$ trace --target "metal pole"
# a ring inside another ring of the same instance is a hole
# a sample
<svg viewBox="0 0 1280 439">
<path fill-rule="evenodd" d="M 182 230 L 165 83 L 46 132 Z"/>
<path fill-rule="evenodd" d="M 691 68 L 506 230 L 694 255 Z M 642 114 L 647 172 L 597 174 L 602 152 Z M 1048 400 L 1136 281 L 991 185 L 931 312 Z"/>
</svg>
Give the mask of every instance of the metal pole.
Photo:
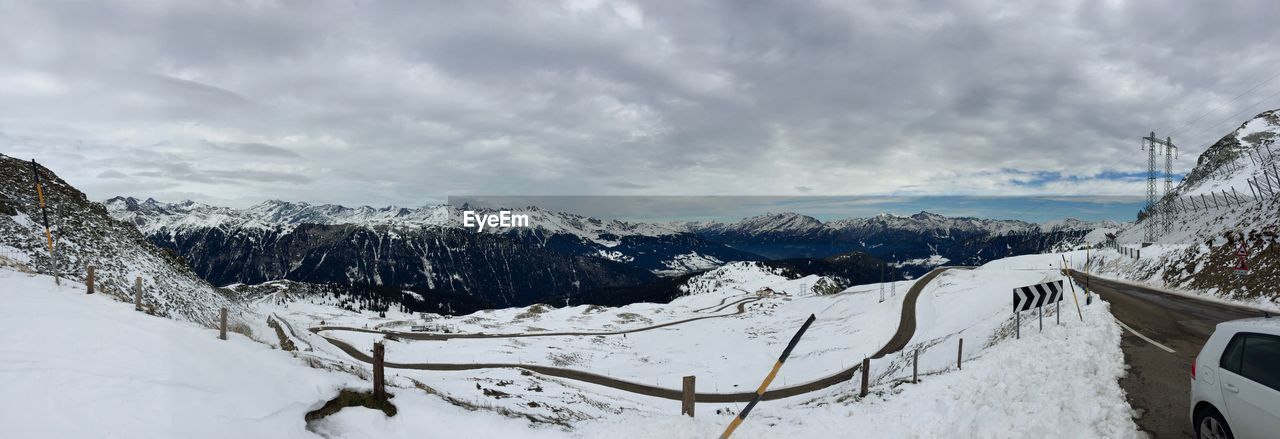
<svg viewBox="0 0 1280 439">
<path fill-rule="evenodd" d="M 1020 339 L 1020 311 L 1015 311 L 1016 321 L 1016 339 Z"/>
<path fill-rule="evenodd" d="M 1039 329 L 1041 333 L 1043 330 L 1043 305 L 1042 305 L 1038 308 L 1039 310 Z"/>
<path fill-rule="evenodd" d="M 957 361 L 957 366 L 958 370 L 962 370 L 963 348 L 963 338 L 959 338 Z"/>
</svg>

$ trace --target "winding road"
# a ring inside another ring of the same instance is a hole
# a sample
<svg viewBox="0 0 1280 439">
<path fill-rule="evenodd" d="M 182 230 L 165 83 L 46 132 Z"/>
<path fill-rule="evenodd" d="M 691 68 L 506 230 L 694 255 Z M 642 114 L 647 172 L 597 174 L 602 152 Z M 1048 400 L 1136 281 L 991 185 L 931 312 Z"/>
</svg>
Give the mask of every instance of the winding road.
<svg viewBox="0 0 1280 439">
<path fill-rule="evenodd" d="M 680 390 L 632 382 L 590 372 L 556 367 L 517 363 L 406 363 L 384 362 L 386 368 L 419 370 L 452 371 L 501 368 L 519 368 L 546 375 L 594 384 L 643 395 L 679 401 L 683 397 Z M 501 334 L 430 334 L 383 331 L 337 326 L 318 326 L 309 329 L 354 359 L 368 363 L 372 362 L 371 356 L 344 341 L 323 335 L 321 331 L 350 331 L 385 334 L 407 339 L 424 340 L 441 340 L 471 338 L 505 338 L 586 335 L 615 335 L 645 331 L 704 319 L 728 317 L 744 313 L 746 305 L 760 299 L 751 297 L 725 304 L 723 299 L 718 310 L 737 305 L 736 313 L 697 317 L 629 330 L 606 332 L 560 332 Z M 955 267 L 943 267 L 932 270 L 914 283 L 905 296 L 899 325 L 895 333 L 884 346 L 870 358 L 877 359 L 903 349 L 914 335 L 916 324 L 915 308 L 918 297 L 926 285 L 940 274 Z M 828 376 L 810 382 L 769 390 L 762 395 L 762 400 L 771 400 L 795 396 L 823 389 L 852 379 L 861 366 L 857 364 Z M 750 391 L 731 393 L 696 393 L 695 402 L 714 403 L 749 402 L 757 395 Z"/>
</svg>

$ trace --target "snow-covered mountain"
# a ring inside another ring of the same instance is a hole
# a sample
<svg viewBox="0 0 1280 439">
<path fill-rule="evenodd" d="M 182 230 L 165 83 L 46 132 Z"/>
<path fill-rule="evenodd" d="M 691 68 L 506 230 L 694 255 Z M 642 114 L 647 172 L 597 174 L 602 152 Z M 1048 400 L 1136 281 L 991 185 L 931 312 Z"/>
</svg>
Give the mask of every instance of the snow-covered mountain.
<svg viewBox="0 0 1280 439">
<path fill-rule="evenodd" d="M 114 197 L 103 202 L 115 218 L 134 224 L 146 234 L 151 235 L 164 230 L 170 231 L 197 228 L 287 230 L 302 224 L 337 225 L 402 228 L 450 227 L 462 228 L 462 210 L 473 210 L 479 213 L 494 213 L 495 209 L 470 209 L 448 205 L 430 205 L 414 208 L 393 206 L 377 208 L 368 206 L 348 207 L 331 204 L 314 205 L 309 203 L 271 200 L 243 209 L 215 206 L 188 200 L 176 203 L 160 202 L 150 198 L 143 200 L 130 197 Z M 613 220 L 604 220 L 530 206 L 510 210 L 515 214 L 529 215 L 529 228 L 545 236 L 561 234 L 570 235 L 607 247 L 618 246 L 620 236 L 640 236 L 655 237 L 681 233 L 676 229 L 665 224 L 635 223 Z M 518 232 L 518 228 L 496 227 L 481 230 L 486 233 L 503 234 Z"/>
<path fill-rule="evenodd" d="M 1201 294 L 1256 303 L 1280 310 L 1280 293 L 1275 288 L 1280 282 L 1280 186 L 1280 148 L 1271 143 L 1280 138 L 1280 110 L 1271 110 L 1253 117 L 1222 138 L 1200 155 L 1196 166 L 1172 193 L 1182 201 L 1169 220 L 1170 228 L 1167 232 L 1157 223 L 1158 237 L 1151 246 L 1142 248 L 1140 258 L 1135 259 L 1108 252 L 1098 256 L 1096 268 L 1106 274 Z M 1117 241 L 1124 246 L 1137 249 L 1143 245 L 1148 217 L 1143 213 L 1137 223 L 1126 225 L 1119 230 Z M 1240 241 L 1243 235 L 1249 274 L 1240 277 L 1234 273 Z M 1265 190 L 1258 196 L 1248 183 L 1251 179 L 1263 187 L 1268 178 L 1275 192 Z M 1224 192 L 1232 195 L 1232 201 L 1225 201 Z M 1212 195 L 1218 197 L 1212 202 L 1207 202 Z"/>
<path fill-rule="evenodd" d="M 736 250 L 663 225 L 609 221 L 529 207 L 511 213 L 529 215 L 529 226 L 479 230 L 463 227 L 460 208 L 444 206 L 370 208 L 269 201 L 243 210 L 191 202 L 172 203 L 117 197 L 103 203 L 115 218 L 137 225 L 154 243 L 183 255 L 198 274 L 217 285 L 237 283 L 250 284 L 282 279 L 313 283 L 410 286 L 445 295 L 459 293 L 471 295 L 493 306 L 523 305 L 604 288 L 643 284 L 655 281 L 658 275 L 671 276 L 710 268 L 733 260 L 759 260 L 760 256 Z"/>
<path fill-rule="evenodd" d="M 31 162 L 0 155 L 0 199 L 10 200 L 0 203 L 0 258 L 25 270 L 62 276 L 64 283 L 83 283 L 88 265 L 96 266 L 95 282 L 97 291 L 128 301 L 133 301 L 132 290 L 136 277 L 143 277 L 144 305 L 156 307 L 156 313 L 206 324 L 214 322 L 221 307 L 228 307 L 237 313 L 245 311 L 238 304 L 214 288 L 189 268 L 179 257 L 152 244 L 134 227 L 113 219 L 102 205 L 92 201 L 50 170 L 41 166 L 37 167 L 57 249 L 56 257 L 50 256 L 35 187 Z"/>
<path fill-rule="evenodd" d="M 786 212 L 765 214 L 735 222 L 687 222 L 673 224 L 709 240 L 776 259 L 800 257 L 823 258 L 855 251 L 862 251 L 904 267 L 908 274 L 920 274 L 934 266 L 928 261 L 936 261 L 975 265 L 995 258 L 1046 251 L 1065 241 L 1076 241 L 1094 229 L 1119 227 L 1114 221 L 1090 222 L 1068 219 L 1041 224 L 1015 220 L 999 220 L 964 217 L 948 217 L 928 212 L 906 216 L 883 214 L 867 218 L 850 218 L 825 222 L 797 213 Z"/>
</svg>

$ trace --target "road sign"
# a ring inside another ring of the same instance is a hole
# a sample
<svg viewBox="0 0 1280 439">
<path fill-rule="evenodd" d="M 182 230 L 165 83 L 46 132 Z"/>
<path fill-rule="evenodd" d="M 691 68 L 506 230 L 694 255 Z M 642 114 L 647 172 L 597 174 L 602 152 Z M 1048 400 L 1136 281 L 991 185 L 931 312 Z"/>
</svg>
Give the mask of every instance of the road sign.
<svg viewBox="0 0 1280 439">
<path fill-rule="evenodd" d="M 1237 263 L 1233 269 L 1236 275 L 1240 276 L 1244 276 L 1248 274 L 1249 270 L 1247 263 L 1248 252 L 1243 238 L 1242 236 L 1240 246 L 1236 253 L 1237 259 Z"/>
<path fill-rule="evenodd" d="M 1013 310 L 1015 313 L 1041 307 L 1047 304 L 1054 303 L 1062 300 L 1063 281 L 1061 280 L 1051 282 L 1028 286 L 1021 287 L 1013 289 Z"/>
</svg>

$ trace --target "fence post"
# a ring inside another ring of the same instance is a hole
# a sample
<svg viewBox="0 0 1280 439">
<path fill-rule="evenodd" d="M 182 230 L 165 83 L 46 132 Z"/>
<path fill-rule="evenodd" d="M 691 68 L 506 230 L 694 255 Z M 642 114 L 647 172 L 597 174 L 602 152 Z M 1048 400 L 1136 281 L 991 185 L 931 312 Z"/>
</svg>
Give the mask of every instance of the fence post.
<svg viewBox="0 0 1280 439">
<path fill-rule="evenodd" d="M 913 355 L 913 376 L 912 383 L 914 384 L 918 383 L 918 360 L 919 348 L 915 348 Z"/>
<path fill-rule="evenodd" d="M 383 343 L 379 341 L 374 343 L 373 352 L 373 396 L 376 401 L 386 401 L 384 375 L 384 359 L 385 349 Z"/>
<path fill-rule="evenodd" d="M 869 380 L 869 358 L 864 357 L 861 368 L 861 384 L 860 388 L 859 397 L 864 397 L 868 394 Z"/>
<path fill-rule="evenodd" d="M 227 339 L 226 331 L 227 333 L 227 317 L 228 311 L 226 307 L 222 307 L 220 310 L 220 328 L 219 337 L 222 341 Z"/>
<path fill-rule="evenodd" d="M 87 267 L 86 288 L 87 294 L 95 294 L 94 276 L 95 278 L 95 267 L 92 265 L 88 265 Z"/>
<path fill-rule="evenodd" d="M 141 302 L 142 294 L 142 280 L 140 276 L 135 278 L 134 295 L 135 311 L 143 311 Z"/>
<path fill-rule="evenodd" d="M 695 411 L 695 388 L 696 380 L 695 376 L 683 376 L 682 397 L 682 402 L 681 415 L 687 415 L 690 417 L 694 417 Z"/>
<path fill-rule="evenodd" d="M 957 359 L 957 366 L 958 370 L 962 370 L 962 364 L 963 342 L 963 338 L 960 338 L 959 341 Z"/>
</svg>

